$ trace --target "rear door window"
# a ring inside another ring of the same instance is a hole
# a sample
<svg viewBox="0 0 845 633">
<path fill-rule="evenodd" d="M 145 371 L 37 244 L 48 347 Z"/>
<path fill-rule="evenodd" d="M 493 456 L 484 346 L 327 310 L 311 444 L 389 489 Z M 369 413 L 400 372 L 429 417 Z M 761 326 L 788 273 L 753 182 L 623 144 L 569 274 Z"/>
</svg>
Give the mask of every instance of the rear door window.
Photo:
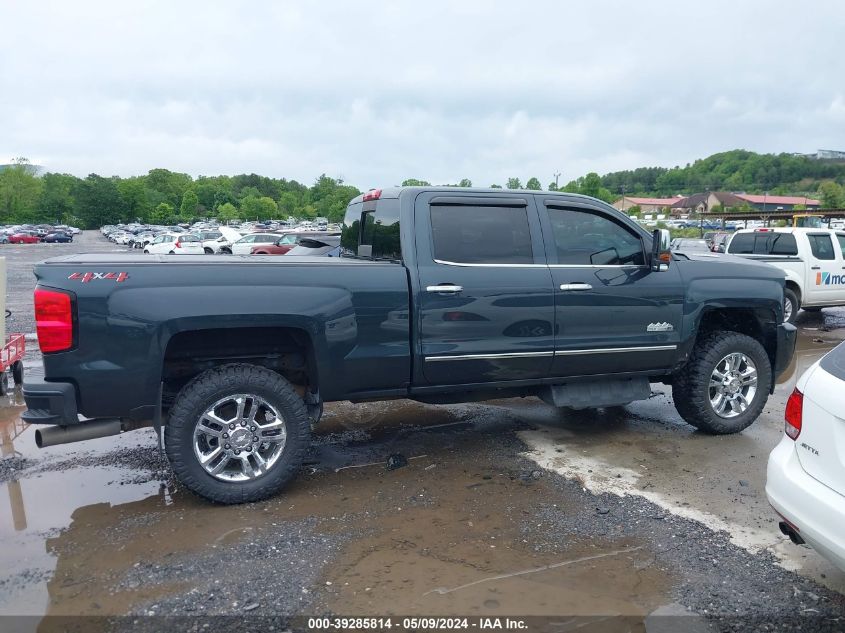
<svg viewBox="0 0 845 633">
<path fill-rule="evenodd" d="M 808 238 L 810 243 L 812 253 L 815 258 L 821 260 L 833 260 L 836 258 L 832 241 L 829 234 L 808 234 Z"/>
<path fill-rule="evenodd" d="M 484 264 L 533 264 L 534 259 L 526 207 L 455 205 L 434 205 L 430 207 L 434 259 L 446 263 Z"/>
<path fill-rule="evenodd" d="M 841 254 L 843 259 L 845 259 L 845 234 L 837 234 L 836 236 L 837 238 Z"/>
</svg>

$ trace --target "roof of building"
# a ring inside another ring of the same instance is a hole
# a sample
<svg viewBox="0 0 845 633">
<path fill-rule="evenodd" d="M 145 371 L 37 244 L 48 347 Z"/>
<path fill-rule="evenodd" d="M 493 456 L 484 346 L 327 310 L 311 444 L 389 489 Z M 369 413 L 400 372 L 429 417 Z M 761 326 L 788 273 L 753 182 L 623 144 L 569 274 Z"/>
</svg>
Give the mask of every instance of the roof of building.
<svg viewBox="0 0 845 633">
<path fill-rule="evenodd" d="M 638 197 L 624 196 L 623 200 L 631 203 L 637 205 L 667 206 L 670 206 L 679 200 L 679 197 L 663 198 L 654 198 Z"/>
<path fill-rule="evenodd" d="M 705 192 L 678 199 L 672 206 L 674 208 L 689 209 L 697 207 L 702 204 L 707 203 L 711 195 L 715 197 L 723 207 L 743 206 L 747 201 L 734 194 L 727 192 Z"/>
<path fill-rule="evenodd" d="M 750 203 L 755 204 L 796 205 L 800 204 L 818 206 L 821 204 L 819 200 L 801 196 L 784 196 L 766 195 L 744 194 L 736 194 L 737 197 Z"/>
</svg>

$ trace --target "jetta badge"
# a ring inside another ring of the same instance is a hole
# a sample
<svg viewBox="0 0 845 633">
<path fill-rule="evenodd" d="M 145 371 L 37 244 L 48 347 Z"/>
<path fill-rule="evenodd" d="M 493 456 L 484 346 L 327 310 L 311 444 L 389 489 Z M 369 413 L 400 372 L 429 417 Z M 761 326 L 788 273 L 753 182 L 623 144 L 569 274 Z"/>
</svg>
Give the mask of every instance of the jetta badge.
<svg viewBox="0 0 845 633">
<path fill-rule="evenodd" d="M 674 329 L 673 325 L 667 322 L 661 322 L 659 323 L 650 323 L 647 327 L 647 332 L 666 332 L 673 331 Z"/>
</svg>

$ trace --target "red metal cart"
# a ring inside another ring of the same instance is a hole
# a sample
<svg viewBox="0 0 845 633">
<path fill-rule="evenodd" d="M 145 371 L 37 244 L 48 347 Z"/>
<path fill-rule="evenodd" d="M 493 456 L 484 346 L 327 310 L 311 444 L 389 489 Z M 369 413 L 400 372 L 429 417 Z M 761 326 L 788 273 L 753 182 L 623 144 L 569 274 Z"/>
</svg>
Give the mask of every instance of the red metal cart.
<svg viewBox="0 0 845 633">
<path fill-rule="evenodd" d="M 23 383 L 23 374 L 24 370 L 23 359 L 25 352 L 25 338 L 24 334 L 13 333 L 8 336 L 6 343 L 0 350 L 0 395 L 6 395 L 8 391 L 8 377 L 7 370 L 10 368 L 15 386 Z"/>
</svg>

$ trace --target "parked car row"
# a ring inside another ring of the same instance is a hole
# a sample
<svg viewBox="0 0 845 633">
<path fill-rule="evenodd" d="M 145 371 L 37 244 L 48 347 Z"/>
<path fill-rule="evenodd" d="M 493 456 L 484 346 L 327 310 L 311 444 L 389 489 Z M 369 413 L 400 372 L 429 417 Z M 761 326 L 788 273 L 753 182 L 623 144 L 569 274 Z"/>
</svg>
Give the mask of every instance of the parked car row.
<svg viewBox="0 0 845 633">
<path fill-rule="evenodd" d="M 108 239 L 116 244 L 141 249 L 146 254 L 223 254 L 246 255 L 291 255 L 338 256 L 340 248 L 340 231 L 321 227 L 329 227 L 328 222 L 320 222 L 318 217 L 317 222 L 287 223 L 250 223 L 223 225 L 202 222 L 191 225 L 149 225 L 133 224 L 102 227 L 101 232 Z"/>
<path fill-rule="evenodd" d="M 80 229 L 64 225 L 43 225 L 15 225 L 0 227 L 0 244 L 8 243 L 13 244 L 60 243 L 72 242 L 74 234 L 80 233 Z"/>
</svg>

